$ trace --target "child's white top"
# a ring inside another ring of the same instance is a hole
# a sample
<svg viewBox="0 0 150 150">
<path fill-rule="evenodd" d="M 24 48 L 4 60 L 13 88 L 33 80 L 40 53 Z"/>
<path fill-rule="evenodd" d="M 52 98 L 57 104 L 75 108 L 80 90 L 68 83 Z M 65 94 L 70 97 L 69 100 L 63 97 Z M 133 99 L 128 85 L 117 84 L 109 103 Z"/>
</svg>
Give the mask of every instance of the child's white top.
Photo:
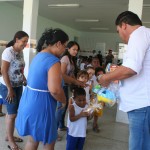
<svg viewBox="0 0 150 150">
<path fill-rule="evenodd" d="M 71 122 L 69 117 L 69 113 L 68 112 L 68 117 L 67 126 L 69 129 L 69 133 L 67 133 L 71 136 L 76 137 L 86 137 L 87 120 L 87 117 L 82 117 L 79 119 L 73 122 Z M 85 109 L 87 106 L 87 105 L 83 108 L 79 107 L 75 102 L 72 104 L 74 106 L 75 114 L 75 116 L 81 113 L 81 111 Z"/>
</svg>

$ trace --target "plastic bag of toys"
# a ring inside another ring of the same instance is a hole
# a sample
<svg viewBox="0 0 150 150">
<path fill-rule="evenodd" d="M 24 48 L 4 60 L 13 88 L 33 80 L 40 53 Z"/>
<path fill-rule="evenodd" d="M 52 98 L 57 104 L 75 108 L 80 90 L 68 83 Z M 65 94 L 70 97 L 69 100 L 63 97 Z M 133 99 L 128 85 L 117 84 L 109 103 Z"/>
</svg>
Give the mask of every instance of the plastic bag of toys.
<svg viewBox="0 0 150 150">
<path fill-rule="evenodd" d="M 103 108 L 102 104 L 97 102 L 97 100 L 93 99 L 88 107 L 83 111 L 88 112 L 91 114 L 94 112 L 95 112 L 99 113 Z"/>
<path fill-rule="evenodd" d="M 119 96 L 118 93 L 119 88 L 118 84 L 112 83 L 108 86 L 110 87 L 105 88 L 97 85 L 91 90 L 96 94 L 97 98 L 97 99 L 99 102 L 103 102 L 107 105 L 106 106 L 112 107 L 117 101 Z"/>
</svg>

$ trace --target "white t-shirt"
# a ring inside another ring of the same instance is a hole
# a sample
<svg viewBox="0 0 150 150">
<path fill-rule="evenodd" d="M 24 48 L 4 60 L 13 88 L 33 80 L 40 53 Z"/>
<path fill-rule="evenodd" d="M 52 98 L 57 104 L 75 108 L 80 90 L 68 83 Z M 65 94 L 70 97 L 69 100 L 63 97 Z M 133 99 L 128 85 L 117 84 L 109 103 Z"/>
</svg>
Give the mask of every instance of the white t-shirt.
<svg viewBox="0 0 150 150">
<path fill-rule="evenodd" d="M 122 65 L 131 69 L 135 71 L 137 74 L 132 77 L 125 79 L 121 81 L 122 85 L 120 88 L 120 102 L 119 109 L 124 111 L 126 112 L 144 107 L 150 106 L 150 29 L 147 28 L 143 26 L 141 26 L 133 32 L 130 36 L 128 43 L 127 50 L 124 57 Z"/>
<path fill-rule="evenodd" d="M 16 52 L 14 51 L 12 46 L 7 48 L 3 51 L 2 56 L 2 60 L 4 60 L 10 63 L 9 69 L 8 72 L 9 77 L 12 87 L 15 87 L 22 86 L 23 78 L 23 76 L 25 64 L 23 56 L 23 52 Z M 0 78 L 1 83 L 5 85 L 5 83 L 2 77 L 1 80 Z"/>
</svg>

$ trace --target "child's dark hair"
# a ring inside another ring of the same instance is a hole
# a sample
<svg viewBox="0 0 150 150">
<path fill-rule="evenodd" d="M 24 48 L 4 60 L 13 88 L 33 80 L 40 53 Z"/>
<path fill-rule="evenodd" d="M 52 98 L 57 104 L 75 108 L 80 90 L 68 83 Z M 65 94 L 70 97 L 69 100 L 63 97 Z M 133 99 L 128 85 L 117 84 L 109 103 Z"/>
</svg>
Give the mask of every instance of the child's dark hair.
<svg viewBox="0 0 150 150">
<path fill-rule="evenodd" d="M 77 87 L 76 87 L 73 92 L 73 94 L 74 96 L 72 97 L 76 98 L 78 96 L 82 95 L 86 95 L 86 93 L 84 89 L 85 88 Z"/>
<path fill-rule="evenodd" d="M 42 49 L 43 49 L 47 47 L 49 45 L 53 45 L 59 41 L 63 44 L 69 40 L 69 38 L 67 34 L 65 32 L 58 28 L 54 29 L 46 29 L 45 32 L 44 32 L 39 40 L 36 48 L 39 53 Z"/>
<path fill-rule="evenodd" d="M 80 76 L 83 75 L 87 76 L 88 79 L 89 77 L 89 75 L 86 70 L 80 70 L 77 74 L 77 78 L 78 80 Z"/>
<path fill-rule="evenodd" d="M 9 42 L 6 46 L 7 47 L 13 46 L 16 42 L 16 39 L 22 39 L 24 37 L 29 37 L 29 36 L 26 32 L 22 31 L 19 31 L 15 33 L 13 40 Z"/>
<path fill-rule="evenodd" d="M 97 73 L 101 71 L 105 74 L 105 70 L 101 67 L 97 67 L 96 69 L 95 67 L 95 76 L 97 76 Z"/>
</svg>

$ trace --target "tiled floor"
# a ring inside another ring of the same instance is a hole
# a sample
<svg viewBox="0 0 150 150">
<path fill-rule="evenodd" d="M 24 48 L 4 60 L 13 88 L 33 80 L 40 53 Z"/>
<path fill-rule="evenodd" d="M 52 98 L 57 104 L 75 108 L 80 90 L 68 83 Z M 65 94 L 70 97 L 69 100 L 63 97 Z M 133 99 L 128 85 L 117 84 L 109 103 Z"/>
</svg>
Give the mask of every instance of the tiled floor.
<svg viewBox="0 0 150 150">
<path fill-rule="evenodd" d="M 94 133 L 92 130 L 92 121 L 91 119 L 88 123 L 88 132 L 84 148 L 84 150 L 128 150 L 128 125 L 120 123 L 116 123 L 115 120 L 116 111 L 116 107 L 111 107 L 113 108 L 105 108 L 103 117 L 100 119 L 99 120 L 100 129 L 100 133 Z M 5 138 L 5 121 L 4 117 L 0 117 L 0 150 L 8 150 L 7 145 L 9 144 L 4 140 Z M 56 150 L 65 150 L 66 142 L 66 134 L 64 131 L 60 133 L 63 137 L 62 141 L 56 142 L 55 149 Z M 23 148 L 26 142 L 26 138 L 22 138 L 24 139 L 24 142 L 23 143 L 19 143 L 18 145 Z M 42 145 L 41 143 L 38 150 L 42 150 Z M 4 107 L 4 112 L 6 112 L 5 108 Z M 16 135 L 18 134 L 16 133 L 15 133 Z"/>
</svg>

